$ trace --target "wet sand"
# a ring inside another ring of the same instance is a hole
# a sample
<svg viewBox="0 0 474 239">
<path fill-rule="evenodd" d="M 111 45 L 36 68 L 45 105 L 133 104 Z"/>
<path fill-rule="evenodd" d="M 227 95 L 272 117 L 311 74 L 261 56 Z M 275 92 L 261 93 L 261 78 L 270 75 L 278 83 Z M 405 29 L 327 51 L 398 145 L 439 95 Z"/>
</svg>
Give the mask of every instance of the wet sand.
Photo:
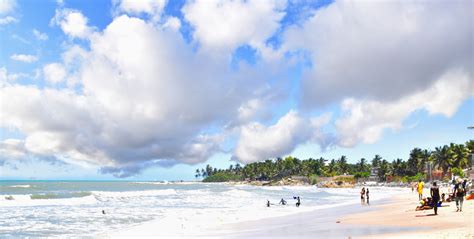
<svg viewBox="0 0 474 239">
<path fill-rule="evenodd" d="M 278 217 L 260 220 L 224 225 L 219 228 L 215 228 L 214 232 L 203 236 L 222 238 L 357 238 L 369 235 L 377 235 L 401 232 L 408 232 L 420 229 L 409 226 L 387 225 L 345 224 L 340 222 L 341 218 L 347 215 L 355 215 L 364 212 L 378 210 L 372 205 L 381 205 L 382 202 L 372 202 L 371 206 L 357 204 L 338 208 L 322 209 L 310 212 L 301 213 L 283 217 Z"/>
</svg>

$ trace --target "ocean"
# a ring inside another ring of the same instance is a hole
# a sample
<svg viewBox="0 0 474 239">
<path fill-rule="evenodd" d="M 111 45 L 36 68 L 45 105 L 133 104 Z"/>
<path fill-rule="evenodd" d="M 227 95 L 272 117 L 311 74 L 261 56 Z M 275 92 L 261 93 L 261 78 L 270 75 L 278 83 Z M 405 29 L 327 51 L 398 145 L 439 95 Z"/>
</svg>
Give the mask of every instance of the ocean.
<svg viewBox="0 0 474 239">
<path fill-rule="evenodd" d="M 359 188 L 323 189 L 312 186 L 281 186 L 263 187 L 244 185 L 237 185 L 185 182 L 179 183 L 155 182 L 92 181 L 0 181 L 0 237 L 92 237 L 105 235 L 160 219 L 162 227 L 155 230 L 168 230 L 171 234 L 183 230 L 203 230 L 212 226 L 288 215 L 297 213 L 350 205 L 360 206 Z M 382 201 L 406 189 L 392 188 L 370 188 L 372 202 Z M 301 207 L 295 207 L 296 196 L 301 197 Z M 288 202 L 287 206 L 277 205 L 282 198 Z M 267 199 L 272 203 L 269 209 L 266 205 Z"/>
</svg>

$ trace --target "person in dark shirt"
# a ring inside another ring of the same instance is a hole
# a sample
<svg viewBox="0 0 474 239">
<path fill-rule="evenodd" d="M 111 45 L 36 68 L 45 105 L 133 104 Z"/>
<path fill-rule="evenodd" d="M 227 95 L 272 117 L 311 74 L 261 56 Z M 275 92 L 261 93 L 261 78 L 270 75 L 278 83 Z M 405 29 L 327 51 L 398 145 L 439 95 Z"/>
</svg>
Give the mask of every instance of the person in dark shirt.
<svg viewBox="0 0 474 239">
<path fill-rule="evenodd" d="M 465 189 L 462 184 L 463 183 L 459 182 L 455 185 L 454 192 L 454 193 L 456 204 L 457 209 L 456 212 L 460 212 L 462 211 L 462 207 L 465 194 Z"/>
<path fill-rule="evenodd" d="M 369 188 L 366 188 L 366 199 L 368 205 L 369 203 Z"/>
<path fill-rule="evenodd" d="M 434 210 L 435 215 L 437 215 L 438 202 L 440 201 L 439 187 L 438 187 L 436 182 L 433 182 L 433 184 L 430 190 L 430 192 L 432 200 L 432 206 Z"/>
</svg>

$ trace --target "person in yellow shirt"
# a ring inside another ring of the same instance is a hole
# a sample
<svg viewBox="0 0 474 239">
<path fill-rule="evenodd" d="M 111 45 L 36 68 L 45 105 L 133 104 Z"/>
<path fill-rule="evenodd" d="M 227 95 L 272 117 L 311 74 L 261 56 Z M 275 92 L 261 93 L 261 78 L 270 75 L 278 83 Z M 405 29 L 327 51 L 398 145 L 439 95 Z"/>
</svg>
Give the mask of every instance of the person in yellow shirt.
<svg viewBox="0 0 474 239">
<path fill-rule="evenodd" d="M 422 196 L 424 184 L 420 179 L 417 185 L 417 189 L 419 196 L 419 200 L 422 200 L 423 198 Z"/>
</svg>

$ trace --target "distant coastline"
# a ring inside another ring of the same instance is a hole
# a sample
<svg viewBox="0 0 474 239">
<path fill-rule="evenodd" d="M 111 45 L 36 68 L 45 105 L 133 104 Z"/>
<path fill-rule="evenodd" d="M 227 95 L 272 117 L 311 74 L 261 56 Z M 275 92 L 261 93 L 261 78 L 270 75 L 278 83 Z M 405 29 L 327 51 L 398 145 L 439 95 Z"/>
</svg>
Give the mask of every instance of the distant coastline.
<svg viewBox="0 0 474 239">
<path fill-rule="evenodd" d="M 392 186 L 410 186 L 413 182 L 434 180 L 448 182 L 455 177 L 469 177 L 474 173 L 472 169 L 472 159 L 474 152 L 474 140 L 470 140 L 463 144 L 450 144 L 437 147 L 433 150 L 416 148 L 410 151 L 409 157 L 406 161 L 400 158 L 394 159 L 391 162 L 376 154 L 370 163 L 363 157 L 356 163 L 348 163 L 348 158 L 343 155 L 337 159 L 326 159 L 322 157 L 315 159 L 311 158 L 302 160 L 291 156 L 284 158 L 268 159 L 264 161 L 247 164 L 243 166 L 238 163 L 226 169 L 214 168 L 210 165 L 195 171 L 195 178 L 204 182 L 228 182 L 232 184 L 246 184 L 260 186 L 316 185 L 319 187 L 340 188 L 353 187 L 357 185 L 363 185 L 369 182 Z"/>
</svg>

